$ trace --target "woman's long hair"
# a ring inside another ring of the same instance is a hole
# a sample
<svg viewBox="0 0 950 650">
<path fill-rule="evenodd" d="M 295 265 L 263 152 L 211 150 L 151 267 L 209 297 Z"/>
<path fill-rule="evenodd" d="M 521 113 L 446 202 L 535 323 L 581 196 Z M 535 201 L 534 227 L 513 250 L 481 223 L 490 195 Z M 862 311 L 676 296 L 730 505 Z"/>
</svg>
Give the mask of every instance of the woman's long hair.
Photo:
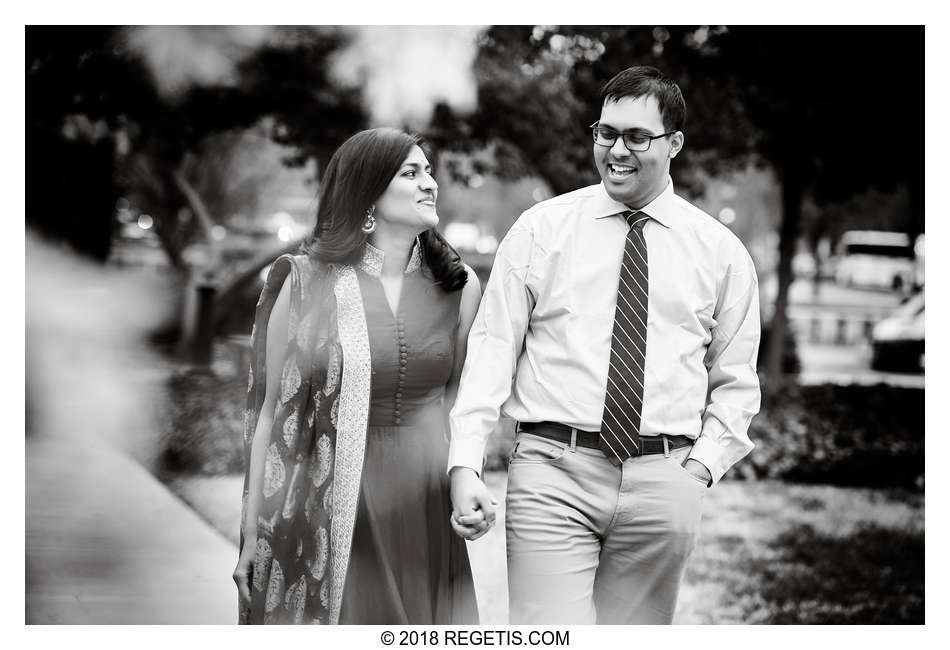
<svg viewBox="0 0 950 650">
<path fill-rule="evenodd" d="M 338 148 L 331 158 L 324 174 L 315 228 L 311 239 L 303 245 L 303 250 L 324 263 L 356 264 L 370 235 L 361 230 L 369 209 L 385 191 L 405 160 L 413 146 L 425 147 L 421 138 L 392 128 L 378 128 L 360 132 L 351 137 Z M 466 284 L 467 274 L 456 250 L 434 228 L 424 231 L 420 236 L 423 259 L 440 287 L 447 292 L 457 291 Z"/>
</svg>

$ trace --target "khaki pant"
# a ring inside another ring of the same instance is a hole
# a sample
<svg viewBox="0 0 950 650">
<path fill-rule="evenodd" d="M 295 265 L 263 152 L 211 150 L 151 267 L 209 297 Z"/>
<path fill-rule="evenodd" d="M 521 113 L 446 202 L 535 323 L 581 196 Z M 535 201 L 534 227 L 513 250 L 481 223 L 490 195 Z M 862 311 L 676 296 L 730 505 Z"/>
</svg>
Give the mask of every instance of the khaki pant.
<svg viewBox="0 0 950 650">
<path fill-rule="evenodd" d="M 621 467 L 613 466 L 599 450 L 578 447 L 519 431 L 509 468 L 506 513 L 510 624 L 671 624 L 679 586 L 698 535 L 702 503 L 708 487 L 681 467 L 691 448 L 628 459 Z"/>
</svg>

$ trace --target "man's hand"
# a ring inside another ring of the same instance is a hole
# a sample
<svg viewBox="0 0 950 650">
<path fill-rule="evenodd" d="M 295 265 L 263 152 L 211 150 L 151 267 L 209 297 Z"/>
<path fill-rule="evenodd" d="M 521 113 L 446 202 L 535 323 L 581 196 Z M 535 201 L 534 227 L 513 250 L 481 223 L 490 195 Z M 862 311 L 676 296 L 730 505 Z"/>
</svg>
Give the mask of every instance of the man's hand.
<svg viewBox="0 0 950 650">
<path fill-rule="evenodd" d="M 460 536 L 470 541 L 477 539 L 486 533 L 495 522 L 495 507 L 498 503 L 491 495 L 482 481 L 472 469 L 463 467 L 454 467 L 451 471 L 451 497 L 453 505 L 453 512 L 451 516 L 451 524 L 454 531 Z"/>
<path fill-rule="evenodd" d="M 704 464 L 692 458 L 688 458 L 683 467 L 691 474 L 703 480 L 707 486 L 711 483 L 711 473 Z"/>
</svg>

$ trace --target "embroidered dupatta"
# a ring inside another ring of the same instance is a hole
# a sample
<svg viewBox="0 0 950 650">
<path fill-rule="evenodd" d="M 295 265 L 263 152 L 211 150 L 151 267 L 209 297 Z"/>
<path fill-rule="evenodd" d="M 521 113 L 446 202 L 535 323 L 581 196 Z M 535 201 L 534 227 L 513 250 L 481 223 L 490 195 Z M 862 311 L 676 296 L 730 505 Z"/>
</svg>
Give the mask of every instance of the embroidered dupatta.
<svg viewBox="0 0 950 650">
<path fill-rule="evenodd" d="M 256 552 L 250 579 L 251 605 L 239 607 L 239 623 L 334 624 L 338 623 L 358 503 L 369 407 L 371 369 L 367 329 L 358 280 L 353 267 L 320 264 L 303 255 L 283 255 L 272 266 L 257 305 L 251 340 L 251 359 L 244 427 L 246 467 L 250 465 L 251 444 L 262 408 L 266 386 L 266 344 L 268 319 L 283 282 L 289 277 L 291 289 L 286 360 L 280 378 L 279 395 L 267 446 L 261 507 L 258 514 Z M 241 548 L 248 493 L 248 480 L 245 476 Z"/>
</svg>

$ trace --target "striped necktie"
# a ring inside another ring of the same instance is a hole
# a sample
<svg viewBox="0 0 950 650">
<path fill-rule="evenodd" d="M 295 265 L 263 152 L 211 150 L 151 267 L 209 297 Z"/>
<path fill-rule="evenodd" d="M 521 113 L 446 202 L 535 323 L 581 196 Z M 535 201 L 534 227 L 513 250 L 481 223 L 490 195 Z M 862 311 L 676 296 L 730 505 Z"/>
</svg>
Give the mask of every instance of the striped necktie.
<svg viewBox="0 0 950 650">
<path fill-rule="evenodd" d="M 641 441 L 640 434 L 647 332 L 648 300 L 648 262 L 647 247 L 643 234 L 643 228 L 649 216 L 641 212 L 622 213 L 629 226 L 620 273 L 603 417 L 600 433 L 599 447 L 612 462 L 620 464 L 629 457 L 640 455 Z"/>
</svg>

